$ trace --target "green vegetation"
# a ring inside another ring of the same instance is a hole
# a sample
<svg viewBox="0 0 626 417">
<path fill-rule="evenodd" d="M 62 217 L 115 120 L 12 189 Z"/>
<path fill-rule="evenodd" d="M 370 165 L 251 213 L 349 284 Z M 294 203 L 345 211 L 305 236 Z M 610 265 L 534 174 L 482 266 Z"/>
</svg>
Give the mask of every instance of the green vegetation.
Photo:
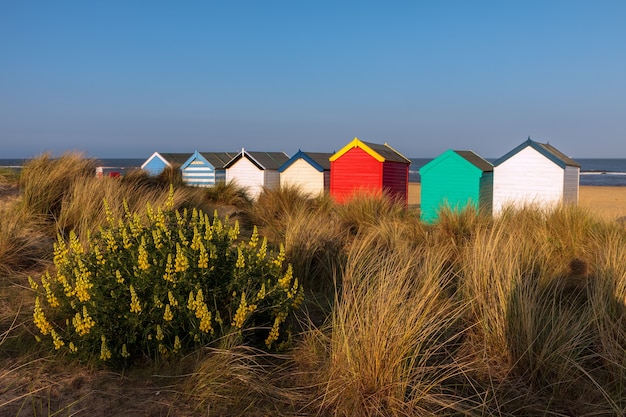
<svg viewBox="0 0 626 417">
<path fill-rule="evenodd" d="M 261 415 L 406 416 L 421 415 L 576 416 L 624 415 L 626 408 L 626 229 L 617 222 L 608 223 L 576 207 L 511 209 L 495 220 L 470 211 L 440 213 L 439 221 L 429 226 L 418 221 L 418 215 L 381 197 L 359 196 L 339 207 L 326 197 L 308 198 L 294 188 L 266 191 L 252 204 L 236 186 L 221 184 L 212 189 L 192 189 L 179 184 L 140 179 L 98 179 L 69 170 L 70 179 L 47 171 L 57 169 L 54 158 L 35 163 L 45 181 L 33 176 L 20 178 L 21 196 L 3 205 L 0 244 L 0 342 L 0 415 L 38 415 Z M 203 333 L 197 311 L 199 288 L 215 334 Z M 84 325 L 83 305 L 95 324 L 81 337 L 73 321 L 78 315 Z M 50 333 L 40 336 L 41 313 L 63 343 L 57 351 Z M 201 240 L 215 272 L 201 271 L 197 235 Z M 278 317 L 280 339 L 266 344 Z M 112 357 L 101 363 L 103 335 Z M 90 284 L 86 301 L 77 296 L 85 283 Z M 39 290 L 30 290 L 28 275 L 34 276 Z M 122 374 L 111 370 L 114 363 L 126 366 Z M 154 236 L 160 233 L 164 247 L 158 248 Z M 73 277 L 66 290 L 61 277 Z M 174 282 L 165 279 L 171 265 Z M 123 361 L 124 343 L 131 358 Z M 234 214 L 228 221 L 220 209 Z M 177 335 L 181 348 L 174 353 Z"/>
</svg>

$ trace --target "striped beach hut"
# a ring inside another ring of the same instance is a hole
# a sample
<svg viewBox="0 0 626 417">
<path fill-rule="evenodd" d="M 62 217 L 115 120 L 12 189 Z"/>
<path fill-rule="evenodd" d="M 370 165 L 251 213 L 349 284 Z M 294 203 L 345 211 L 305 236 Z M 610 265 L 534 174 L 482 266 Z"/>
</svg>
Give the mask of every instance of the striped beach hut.
<svg viewBox="0 0 626 417">
<path fill-rule="evenodd" d="M 548 207 L 560 204 L 578 204 L 580 165 L 575 161 L 548 143 L 540 143 L 529 139 L 494 162 L 493 215 L 500 214 L 505 207 L 512 206 L 536 205 L 540 207 Z"/>
<path fill-rule="evenodd" d="M 355 137 L 353 140 L 329 158 L 331 164 L 330 179 L 330 195 L 339 203 L 346 201 L 356 192 L 377 193 L 384 193 L 404 204 L 408 204 L 408 182 L 409 168 L 411 161 L 387 144 L 378 144 L 362 141 Z"/>
<path fill-rule="evenodd" d="M 209 187 L 215 185 L 217 182 L 226 180 L 225 167 L 227 163 L 237 155 L 237 152 L 201 152 L 195 151 L 181 167 L 183 181 L 188 185 L 203 187 Z"/>
<path fill-rule="evenodd" d="M 165 168 L 175 166 L 181 167 L 191 155 L 190 153 L 173 153 L 155 152 L 141 165 L 141 169 L 154 176 L 159 175 Z"/>
<path fill-rule="evenodd" d="M 247 189 L 250 197 L 256 199 L 259 195 L 264 187 L 271 189 L 276 188 L 280 185 L 280 175 L 278 170 L 290 157 L 283 152 L 271 152 L 249 151 L 243 149 L 238 154 L 225 165 L 226 173 L 226 181 L 229 183 L 234 182 Z"/>
<path fill-rule="evenodd" d="M 333 153 L 326 153 L 304 152 L 300 150 L 295 154 L 278 169 L 280 176 L 280 186 L 297 186 L 305 193 L 311 195 L 318 195 L 329 191 L 330 185 L 330 163 L 329 159 Z"/>
<path fill-rule="evenodd" d="M 493 191 L 493 165 L 472 151 L 448 150 L 420 168 L 421 185 L 420 198 L 420 219 L 428 223 L 434 222 L 438 219 L 439 211 L 445 206 L 454 211 L 459 211 L 469 207 L 473 207 L 483 213 L 491 214 Z"/>
</svg>

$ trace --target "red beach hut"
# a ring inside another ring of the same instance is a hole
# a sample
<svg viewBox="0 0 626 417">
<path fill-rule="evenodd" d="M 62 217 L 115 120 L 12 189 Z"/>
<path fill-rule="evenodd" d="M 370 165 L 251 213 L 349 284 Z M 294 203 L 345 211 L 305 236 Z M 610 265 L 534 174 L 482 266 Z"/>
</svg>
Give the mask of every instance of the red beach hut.
<svg viewBox="0 0 626 417">
<path fill-rule="evenodd" d="M 411 161 L 387 144 L 376 144 L 362 141 L 355 137 L 353 140 L 329 158 L 331 164 L 330 173 L 330 195 L 339 203 L 346 202 L 355 192 L 378 193 L 384 193 L 404 204 L 408 204 L 408 182 L 409 168 Z"/>
</svg>

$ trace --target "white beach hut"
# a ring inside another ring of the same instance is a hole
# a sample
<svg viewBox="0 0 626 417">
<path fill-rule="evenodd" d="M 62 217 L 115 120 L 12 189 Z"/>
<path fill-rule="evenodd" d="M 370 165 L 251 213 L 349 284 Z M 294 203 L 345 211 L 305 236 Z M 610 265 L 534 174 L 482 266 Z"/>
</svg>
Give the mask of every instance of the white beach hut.
<svg viewBox="0 0 626 417">
<path fill-rule="evenodd" d="M 493 214 L 498 215 L 507 207 L 514 206 L 535 205 L 541 207 L 548 207 L 560 204 L 578 204 L 580 166 L 578 163 L 549 144 L 539 143 L 529 139 L 494 162 L 493 177 Z"/>
<path fill-rule="evenodd" d="M 296 186 L 300 188 L 303 193 L 314 196 L 322 194 L 329 191 L 330 183 L 330 161 L 331 153 L 324 153 L 304 152 L 300 150 L 279 168 L 281 186 Z"/>
<path fill-rule="evenodd" d="M 280 184 L 280 175 L 278 170 L 290 157 L 283 152 L 261 152 L 243 150 L 225 165 L 227 183 L 235 182 L 238 185 L 246 188 L 251 198 L 255 199 L 259 196 L 264 186 L 270 189 L 277 188 Z"/>
</svg>

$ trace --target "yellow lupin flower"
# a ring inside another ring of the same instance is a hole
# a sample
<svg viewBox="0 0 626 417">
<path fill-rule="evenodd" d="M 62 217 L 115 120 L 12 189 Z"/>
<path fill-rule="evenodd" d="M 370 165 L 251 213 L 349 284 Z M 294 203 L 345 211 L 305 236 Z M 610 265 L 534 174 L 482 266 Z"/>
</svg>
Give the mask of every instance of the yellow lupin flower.
<svg viewBox="0 0 626 417">
<path fill-rule="evenodd" d="M 130 226 L 132 235 L 136 238 L 140 235 L 142 230 L 143 230 L 143 226 L 141 220 L 141 219 L 138 213 L 134 213 L 132 223 L 131 221 Z"/>
<path fill-rule="evenodd" d="M 157 325 L 156 332 L 156 338 L 158 341 L 162 341 L 164 338 L 164 334 L 160 325 Z"/>
<path fill-rule="evenodd" d="M 150 267 L 149 259 L 148 257 L 148 253 L 146 249 L 146 242 L 144 237 L 142 237 L 141 242 L 138 249 L 138 265 L 139 269 L 144 270 L 144 271 L 149 269 Z"/>
<path fill-rule="evenodd" d="M 179 226 L 181 227 L 178 230 L 178 234 L 180 243 L 184 246 L 186 247 L 189 246 L 189 242 L 184 233 L 183 232 L 183 226 Z"/>
<path fill-rule="evenodd" d="M 190 291 L 189 298 L 188 296 L 187 308 L 191 311 L 195 311 L 195 300 L 194 296 L 193 291 Z"/>
<path fill-rule="evenodd" d="M 293 277 L 293 272 L 291 264 L 289 264 L 286 272 L 283 276 L 283 277 L 278 280 L 278 285 L 286 291 L 290 289 L 292 277 Z"/>
<path fill-rule="evenodd" d="M 94 245 L 93 247 L 93 251 L 95 255 L 97 263 L 101 265 L 105 265 L 106 263 L 106 261 L 101 253 L 98 245 Z"/>
<path fill-rule="evenodd" d="M 112 354 L 107 345 L 105 336 L 103 334 L 101 337 L 101 345 L 100 360 L 105 361 L 106 361 L 111 358 Z"/>
<path fill-rule="evenodd" d="M 69 251 L 61 235 L 57 235 L 57 241 L 54 245 L 54 255 L 53 260 L 55 265 L 59 268 L 66 263 Z"/>
<path fill-rule="evenodd" d="M 264 237 L 257 253 L 257 258 L 260 260 L 266 259 L 265 258 L 267 254 L 267 239 Z"/>
<path fill-rule="evenodd" d="M 130 286 L 131 300 L 130 307 L 130 311 L 133 313 L 140 313 L 141 311 L 141 305 L 138 297 L 134 288 L 132 284 Z"/>
<path fill-rule="evenodd" d="M 91 298 L 89 291 L 94 285 L 88 280 L 88 275 L 75 271 L 76 277 L 76 284 L 74 292 L 79 301 L 84 302 L 90 300 Z"/>
<path fill-rule="evenodd" d="M 116 277 L 116 281 L 120 284 L 123 284 L 124 282 L 124 278 L 122 276 L 120 271 L 118 270 L 117 269 L 115 273 Z"/>
<path fill-rule="evenodd" d="M 274 265 L 275 265 L 280 268 L 282 265 L 285 259 L 285 249 L 283 244 L 281 242 L 279 253 L 273 261 Z"/>
<path fill-rule="evenodd" d="M 69 236 L 70 243 L 70 247 L 71 251 L 75 254 L 81 254 L 84 252 L 81 244 L 74 230 L 71 230 Z"/>
<path fill-rule="evenodd" d="M 156 249 L 161 249 L 163 245 L 162 242 L 162 234 L 160 229 L 156 228 L 152 230 L 153 243 L 154 243 Z"/>
<path fill-rule="evenodd" d="M 294 300 L 293 305 L 292 305 L 294 309 L 299 309 L 299 308 L 304 300 L 304 293 L 301 287 L 300 287 Z"/>
<path fill-rule="evenodd" d="M 106 199 L 104 199 L 103 202 L 105 212 L 106 219 L 112 228 L 115 224 L 115 219 Z"/>
<path fill-rule="evenodd" d="M 173 319 L 173 315 L 171 311 L 170 304 L 165 305 L 165 309 L 163 317 L 164 320 L 169 322 L 170 321 Z"/>
<path fill-rule="evenodd" d="M 241 247 L 238 247 L 238 256 L 235 267 L 238 268 L 243 269 L 245 266 L 245 261 Z"/>
<path fill-rule="evenodd" d="M 208 268 L 209 255 L 206 250 L 202 242 L 199 242 L 199 246 L 200 254 L 198 258 L 198 268 L 204 269 Z"/>
<path fill-rule="evenodd" d="M 279 332 L 279 328 L 282 323 L 286 319 L 286 315 L 284 312 L 280 312 L 276 316 L 272 327 L 268 336 L 265 341 L 266 347 L 270 348 L 274 341 L 278 340 Z"/>
<path fill-rule="evenodd" d="M 31 276 L 28 276 L 29 286 L 30 284 L 31 289 L 36 290 L 39 288 L 38 284 L 35 282 Z"/>
<path fill-rule="evenodd" d="M 175 272 L 182 272 L 186 271 L 189 267 L 189 262 L 182 249 L 181 245 L 178 242 L 176 245 Z"/>
<path fill-rule="evenodd" d="M 43 335 L 47 335 L 53 330 L 52 327 L 46 318 L 42 308 L 41 307 L 39 298 L 37 295 L 35 302 L 33 317 L 34 323 Z"/>
<path fill-rule="evenodd" d="M 87 310 L 87 306 L 83 306 L 82 315 L 78 311 L 72 320 L 72 323 L 75 329 L 79 336 L 83 336 L 89 333 L 91 328 L 95 326 L 95 322 L 90 316 Z"/>
<path fill-rule="evenodd" d="M 75 292 L 72 288 L 68 281 L 66 276 L 65 275 L 61 273 L 57 273 L 57 281 L 61 283 L 64 289 L 64 293 L 67 298 L 69 298 L 76 294 Z"/>
<path fill-rule="evenodd" d="M 122 236 L 122 241 L 124 249 L 129 249 L 133 246 L 132 241 L 131 241 L 126 228 L 121 223 L 120 227 Z"/>
<path fill-rule="evenodd" d="M 102 231 L 102 235 L 104 238 L 107 244 L 107 250 L 110 252 L 116 252 L 118 248 L 117 241 L 110 230 L 107 229 Z"/>
<path fill-rule="evenodd" d="M 298 283 L 298 279 L 296 278 L 295 278 L 294 283 L 291 288 L 287 291 L 287 297 L 290 299 L 294 297 L 297 294 L 299 285 Z"/>
<path fill-rule="evenodd" d="M 169 304 L 173 307 L 177 307 L 178 305 L 178 300 L 176 299 L 171 291 L 168 291 L 168 298 Z"/>
<path fill-rule="evenodd" d="M 158 294 L 153 294 L 153 300 L 155 307 L 159 308 L 163 308 L 164 306 L 164 305 L 161 301 L 157 295 Z"/>
<path fill-rule="evenodd" d="M 123 343 L 121 351 L 121 356 L 125 358 L 127 358 L 131 355 L 130 354 L 127 349 L 127 345 Z"/>
<path fill-rule="evenodd" d="M 234 225 L 229 231 L 229 240 L 232 242 L 236 241 L 239 236 L 240 232 L 240 229 L 238 220 L 235 220 L 235 224 Z"/>
<path fill-rule="evenodd" d="M 249 246 L 252 247 L 256 247 L 259 238 L 258 233 L 257 227 L 256 224 L 253 228 L 253 231 L 251 237 L 249 241 Z"/>
<path fill-rule="evenodd" d="M 165 281 L 174 282 L 174 278 L 173 274 L 174 270 L 172 256 L 172 254 L 168 252 L 166 264 L 165 271 L 163 278 Z"/>
<path fill-rule="evenodd" d="M 61 338 L 58 334 L 53 328 L 50 332 L 50 333 L 52 337 L 55 350 L 59 350 L 61 347 L 65 345 L 65 344 Z"/>
<path fill-rule="evenodd" d="M 260 289 L 257 294 L 257 300 L 262 300 L 265 298 L 266 292 L 266 288 L 265 283 L 262 283 L 262 285 Z"/>
<path fill-rule="evenodd" d="M 209 310 L 207 305 L 203 302 L 198 305 L 198 307 L 196 310 L 196 317 L 200 319 L 199 328 L 203 333 L 209 333 L 213 334 L 214 330 L 212 326 L 212 314 Z"/>
<path fill-rule="evenodd" d="M 48 303 L 52 308 L 56 308 L 60 305 L 58 300 L 52 290 L 50 283 L 50 274 L 46 271 L 41 278 L 42 285 L 45 291 Z"/>
<path fill-rule="evenodd" d="M 223 228 L 223 225 L 218 215 L 217 209 L 215 210 L 214 210 L 212 227 L 211 228 L 213 229 L 213 233 L 220 234 Z"/>
<path fill-rule="evenodd" d="M 231 325 L 241 329 L 249 315 L 251 313 L 255 310 L 257 306 L 253 304 L 248 306 L 245 295 L 245 292 L 242 292 L 240 303 L 236 312 L 235 316 Z"/>
<path fill-rule="evenodd" d="M 199 250 L 202 243 L 202 238 L 198 230 L 197 226 L 194 226 L 193 236 L 192 241 L 190 247 L 193 250 Z M 194 211 L 195 213 L 195 208 Z"/>
<path fill-rule="evenodd" d="M 157 214 L 155 217 L 155 224 L 159 229 L 164 231 L 168 230 L 166 226 L 165 217 L 165 216 L 162 209 L 158 207 Z"/>
<path fill-rule="evenodd" d="M 178 335 L 176 335 L 175 338 L 173 348 L 173 352 L 176 353 L 181 349 L 181 343 L 180 339 Z"/>
<path fill-rule="evenodd" d="M 70 352 L 75 353 L 76 353 L 78 349 L 73 343 L 74 342 L 70 342 L 68 346 L 70 351 Z"/>
</svg>

